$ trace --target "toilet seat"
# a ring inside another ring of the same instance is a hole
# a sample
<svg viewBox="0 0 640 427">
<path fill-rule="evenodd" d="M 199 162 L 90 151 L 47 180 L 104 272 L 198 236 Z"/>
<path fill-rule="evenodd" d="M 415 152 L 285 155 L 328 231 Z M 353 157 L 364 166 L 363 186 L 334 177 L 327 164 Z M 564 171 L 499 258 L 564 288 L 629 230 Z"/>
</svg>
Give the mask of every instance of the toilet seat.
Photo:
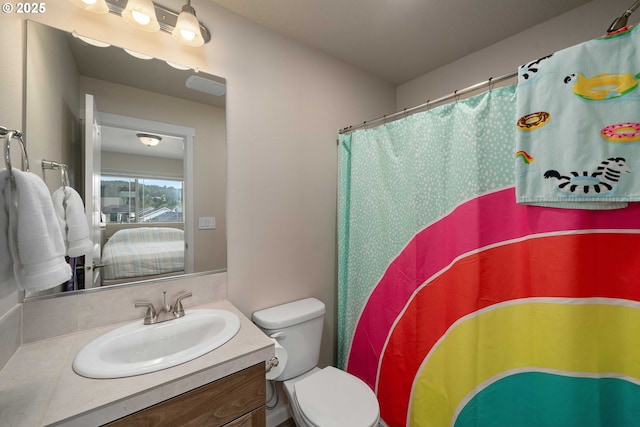
<svg viewBox="0 0 640 427">
<path fill-rule="evenodd" d="M 311 375 L 306 377 L 295 383 L 295 402 L 306 422 L 315 427 L 371 427 L 377 424 L 379 417 L 379 406 L 375 394 L 363 381 L 345 372 L 333 367 L 327 367 Z"/>
</svg>

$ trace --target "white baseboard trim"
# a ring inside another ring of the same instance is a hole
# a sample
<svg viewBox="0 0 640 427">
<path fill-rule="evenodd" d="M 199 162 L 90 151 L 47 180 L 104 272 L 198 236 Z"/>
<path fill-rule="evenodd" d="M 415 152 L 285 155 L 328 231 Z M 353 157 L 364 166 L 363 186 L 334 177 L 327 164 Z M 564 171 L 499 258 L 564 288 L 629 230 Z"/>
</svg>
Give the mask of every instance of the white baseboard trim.
<svg viewBox="0 0 640 427">
<path fill-rule="evenodd" d="M 267 404 L 273 405 L 275 402 L 275 396 L 273 396 L 273 384 L 275 384 L 278 395 L 278 402 L 274 409 L 267 409 L 267 418 L 266 427 L 276 427 L 291 417 L 288 406 L 288 400 L 286 395 L 280 382 L 275 382 L 267 381 L 266 387 L 267 393 L 266 398 Z"/>
<path fill-rule="evenodd" d="M 271 410 L 267 410 L 267 418 L 266 427 L 275 427 L 282 423 L 291 417 L 287 406 L 281 403 Z"/>
</svg>

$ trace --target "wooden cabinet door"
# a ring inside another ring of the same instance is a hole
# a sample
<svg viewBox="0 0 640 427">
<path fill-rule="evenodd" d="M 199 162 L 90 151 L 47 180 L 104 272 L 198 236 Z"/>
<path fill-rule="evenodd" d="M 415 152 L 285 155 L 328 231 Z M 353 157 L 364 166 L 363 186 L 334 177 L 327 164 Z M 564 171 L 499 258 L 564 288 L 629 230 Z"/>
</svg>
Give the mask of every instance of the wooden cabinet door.
<svg viewBox="0 0 640 427">
<path fill-rule="evenodd" d="M 242 427 L 264 427 L 266 423 L 266 417 L 264 413 L 264 407 L 266 399 L 265 374 L 265 368 L 264 363 L 260 363 L 226 377 L 140 411 L 108 424 L 109 427 L 173 427 L 218 427 L 228 425 Z"/>
</svg>

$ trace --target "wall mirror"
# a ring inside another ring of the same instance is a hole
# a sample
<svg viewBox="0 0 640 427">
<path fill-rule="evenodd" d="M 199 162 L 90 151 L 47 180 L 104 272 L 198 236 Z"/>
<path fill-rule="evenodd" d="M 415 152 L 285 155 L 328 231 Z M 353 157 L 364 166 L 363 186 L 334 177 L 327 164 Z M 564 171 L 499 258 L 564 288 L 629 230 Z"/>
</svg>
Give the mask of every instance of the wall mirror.
<svg viewBox="0 0 640 427">
<path fill-rule="evenodd" d="M 177 275 L 226 270 L 226 167 L 225 82 L 222 78 L 74 34 L 27 20 L 27 48 L 25 72 L 25 105 L 24 132 L 33 173 L 40 174 L 52 193 L 62 185 L 62 174 L 41 166 L 42 160 L 66 165 L 69 185 L 79 193 L 85 202 L 95 250 L 86 256 L 70 260 L 75 273 L 71 281 L 44 293 L 26 293 L 25 300 L 97 289 L 107 286 L 143 283 Z M 169 240 L 174 249 L 160 264 L 162 268 L 156 271 L 135 241 L 159 239 L 164 246 Z"/>
</svg>

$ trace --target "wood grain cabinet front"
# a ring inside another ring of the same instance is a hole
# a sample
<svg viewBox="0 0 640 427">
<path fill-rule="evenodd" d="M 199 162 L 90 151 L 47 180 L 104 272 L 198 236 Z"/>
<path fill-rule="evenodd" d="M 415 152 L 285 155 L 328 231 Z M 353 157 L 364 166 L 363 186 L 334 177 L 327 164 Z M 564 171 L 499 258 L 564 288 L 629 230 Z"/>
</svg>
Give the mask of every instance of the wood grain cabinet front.
<svg viewBox="0 0 640 427">
<path fill-rule="evenodd" d="M 109 427 L 151 427 L 155 426 L 174 427 L 265 427 L 266 423 L 265 400 L 266 402 L 265 369 L 264 363 L 260 363 L 213 382 L 147 408 L 105 425 Z"/>
</svg>

